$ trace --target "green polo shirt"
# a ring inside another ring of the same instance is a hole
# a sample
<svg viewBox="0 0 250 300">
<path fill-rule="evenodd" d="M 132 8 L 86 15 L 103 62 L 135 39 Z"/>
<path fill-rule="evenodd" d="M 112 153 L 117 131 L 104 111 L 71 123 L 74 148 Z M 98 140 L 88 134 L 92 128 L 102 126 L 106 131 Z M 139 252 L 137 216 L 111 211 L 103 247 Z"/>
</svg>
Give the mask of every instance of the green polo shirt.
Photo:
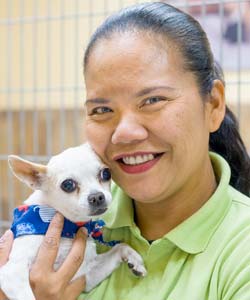
<svg viewBox="0 0 250 300">
<path fill-rule="evenodd" d="M 131 199 L 117 186 L 113 187 L 114 200 L 108 213 L 106 213 L 105 220 L 107 224 L 105 235 L 105 240 L 120 240 L 129 244 L 142 255 L 149 275 L 144 278 L 139 278 L 132 274 L 125 262 L 97 287 L 87 294 L 82 294 L 79 299 L 90 300 L 214 300 L 250 300 L 250 199 L 237 191 L 229 185 L 230 175 L 230 169 L 226 161 L 218 155 L 211 153 L 213 166 L 219 182 L 218 188 L 208 201 L 194 214 L 164 236 L 150 244 L 141 236 L 140 231 L 133 219 L 133 207 Z M 106 249 L 99 247 L 98 251 L 103 253 Z"/>
</svg>

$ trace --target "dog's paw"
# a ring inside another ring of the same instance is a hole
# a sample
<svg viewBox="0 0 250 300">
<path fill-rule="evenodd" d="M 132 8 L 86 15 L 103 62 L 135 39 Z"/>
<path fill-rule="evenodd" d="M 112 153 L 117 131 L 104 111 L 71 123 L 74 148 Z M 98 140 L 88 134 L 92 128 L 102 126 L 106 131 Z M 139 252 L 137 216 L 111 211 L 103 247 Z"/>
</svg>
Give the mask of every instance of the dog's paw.
<svg viewBox="0 0 250 300">
<path fill-rule="evenodd" d="M 141 256 L 133 249 L 129 246 L 125 244 L 120 244 L 121 256 L 123 261 L 127 263 L 132 272 L 137 276 L 143 277 L 147 275 L 147 272 L 144 266 L 144 264 Z"/>
</svg>

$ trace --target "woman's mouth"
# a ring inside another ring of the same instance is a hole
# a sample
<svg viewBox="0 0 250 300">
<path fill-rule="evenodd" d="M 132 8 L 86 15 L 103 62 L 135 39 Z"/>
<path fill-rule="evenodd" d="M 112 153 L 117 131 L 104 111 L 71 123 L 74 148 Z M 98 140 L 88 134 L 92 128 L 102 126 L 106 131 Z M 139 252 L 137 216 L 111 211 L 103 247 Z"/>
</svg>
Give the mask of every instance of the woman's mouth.
<svg viewBox="0 0 250 300">
<path fill-rule="evenodd" d="M 132 155 L 121 155 L 117 158 L 115 159 L 118 163 L 122 170 L 127 173 L 132 174 L 141 173 L 146 171 L 150 169 L 156 164 L 163 154 L 164 153 L 136 153 Z"/>
</svg>

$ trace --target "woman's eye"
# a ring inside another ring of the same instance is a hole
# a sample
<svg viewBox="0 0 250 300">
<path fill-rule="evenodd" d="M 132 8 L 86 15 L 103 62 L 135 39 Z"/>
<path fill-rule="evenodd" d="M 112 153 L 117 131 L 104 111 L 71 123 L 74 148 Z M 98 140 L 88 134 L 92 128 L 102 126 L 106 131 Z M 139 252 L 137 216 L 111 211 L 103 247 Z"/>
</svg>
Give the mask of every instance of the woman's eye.
<svg viewBox="0 0 250 300">
<path fill-rule="evenodd" d="M 98 115 L 108 113 L 112 111 L 109 107 L 97 107 L 93 109 L 90 114 L 93 115 Z"/>
<path fill-rule="evenodd" d="M 147 99 L 146 100 L 144 103 L 146 105 L 154 104 L 164 100 L 166 99 L 162 97 L 151 97 Z"/>
<path fill-rule="evenodd" d="M 72 179 L 68 179 L 64 180 L 61 184 L 61 188 L 64 192 L 69 193 L 70 193 L 74 192 L 77 188 L 77 186 L 78 186 L 76 181 Z"/>
</svg>

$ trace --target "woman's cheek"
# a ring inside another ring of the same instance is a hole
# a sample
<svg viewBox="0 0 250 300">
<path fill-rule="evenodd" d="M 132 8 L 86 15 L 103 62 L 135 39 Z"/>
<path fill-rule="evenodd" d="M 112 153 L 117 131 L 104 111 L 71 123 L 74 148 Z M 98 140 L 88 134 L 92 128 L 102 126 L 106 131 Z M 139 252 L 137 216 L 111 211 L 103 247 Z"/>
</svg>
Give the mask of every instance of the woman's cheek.
<svg viewBox="0 0 250 300">
<path fill-rule="evenodd" d="M 101 128 L 92 122 L 90 121 L 86 121 L 85 130 L 87 140 L 93 148 L 98 155 L 104 160 L 104 155 L 108 137 L 105 131 L 102 126 Z"/>
<path fill-rule="evenodd" d="M 97 126 L 90 121 L 86 121 L 85 130 L 87 140 L 91 145 L 96 152 L 97 152 L 98 148 L 98 145 L 100 145 L 100 134 Z"/>
</svg>

